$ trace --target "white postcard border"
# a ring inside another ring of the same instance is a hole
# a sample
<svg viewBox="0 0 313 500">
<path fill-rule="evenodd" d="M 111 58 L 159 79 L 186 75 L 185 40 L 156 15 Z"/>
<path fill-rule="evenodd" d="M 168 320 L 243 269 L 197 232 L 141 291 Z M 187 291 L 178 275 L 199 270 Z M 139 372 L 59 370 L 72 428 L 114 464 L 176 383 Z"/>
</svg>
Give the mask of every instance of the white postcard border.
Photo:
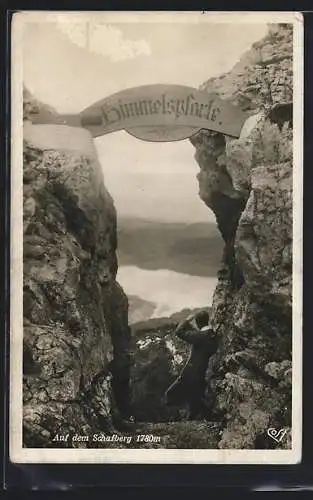
<svg viewBox="0 0 313 500">
<path fill-rule="evenodd" d="M 303 142 L 303 17 L 301 13 L 292 12 L 162 12 L 65 12 L 24 11 L 13 15 L 12 26 L 12 84 L 11 97 L 12 101 L 11 140 L 11 288 L 10 334 L 9 455 L 13 463 L 107 463 L 204 464 L 295 464 L 301 460 L 302 438 L 302 244 Z M 293 321 L 292 444 L 292 450 L 242 450 L 132 449 L 36 449 L 22 447 L 22 383 L 23 299 L 22 283 L 23 269 L 23 187 L 22 183 L 23 141 L 23 64 L 22 51 L 24 23 L 30 22 L 81 21 L 82 17 L 88 20 L 99 20 L 102 15 L 105 22 L 174 22 L 197 23 L 201 22 L 224 23 L 278 23 L 285 22 L 294 24 L 294 113 L 293 228 Z"/>
</svg>

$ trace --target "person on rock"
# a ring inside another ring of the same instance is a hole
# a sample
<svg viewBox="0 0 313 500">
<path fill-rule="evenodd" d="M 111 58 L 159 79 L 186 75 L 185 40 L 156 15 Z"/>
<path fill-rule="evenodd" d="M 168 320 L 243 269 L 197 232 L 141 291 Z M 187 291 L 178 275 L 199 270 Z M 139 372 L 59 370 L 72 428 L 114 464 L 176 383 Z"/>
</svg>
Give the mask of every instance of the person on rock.
<svg viewBox="0 0 313 500">
<path fill-rule="evenodd" d="M 192 346 L 189 357 L 183 369 L 178 377 L 167 390 L 165 394 L 165 403 L 169 405 L 173 405 L 177 406 L 187 404 L 189 411 L 189 420 L 204 419 L 207 412 L 207 406 L 204 399 L 206 388 L 206 382 L 205 377 L 210 357 L 216 352 L 218 345 L 217 335 L 208 327 L 209 319 L 209 314 L 207 310 L 203 310 L 195 315 L 190 315 L 178 325 L 175 331 L 175 335 L 188 343 Z"/>
</svg>

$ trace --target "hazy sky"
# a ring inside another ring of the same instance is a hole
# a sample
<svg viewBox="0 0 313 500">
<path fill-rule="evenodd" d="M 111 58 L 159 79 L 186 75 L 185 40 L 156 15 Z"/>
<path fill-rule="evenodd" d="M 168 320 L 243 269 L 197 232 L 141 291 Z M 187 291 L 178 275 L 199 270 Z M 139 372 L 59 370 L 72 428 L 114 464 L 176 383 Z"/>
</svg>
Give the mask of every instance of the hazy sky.
<svg viewBox="0 0 313 500">
<path fill-rule="evenodd" d="M 122 89 L 139 85 L 161 83 L 170 83 L 197 87 L 207 79 L 230 70 L 244 52 L 257 40 L 263 37 L 267 29 L 265 23 L 253 24 L 172 23 L 168 22 L 114 23 L 105 23 L 105 17 L 89 25 L 85 22 L 60 22 L 25 23 L 23 44 L 24 52 L 24 82 L 36 98 L 54 107 L 61 113 L 79 112 L 94 102 Z M 96 145 L 104 172 L 106 184 L 114 198 L 119 213 L 163 220 L 182 220 L 195 221 L 213 219 L 212 215 L 197 196 L 198 189 L 196 175 L 198 168 L 193 156 L 194 149 L 188 141 L 168 143 L 149 143 L 133 138 L 124 131 L 97 138 Z"/>
</svg>

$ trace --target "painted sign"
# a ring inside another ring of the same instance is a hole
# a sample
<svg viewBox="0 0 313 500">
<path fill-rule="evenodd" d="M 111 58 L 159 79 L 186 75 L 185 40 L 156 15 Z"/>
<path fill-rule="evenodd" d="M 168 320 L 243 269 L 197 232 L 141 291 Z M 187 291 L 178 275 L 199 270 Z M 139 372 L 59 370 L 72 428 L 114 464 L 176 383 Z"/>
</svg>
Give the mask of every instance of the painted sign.
<svg viewBox="0 0 313 500">
<path fill-rule="evenodd" d="M 215 95 L 186 86 L 157 84 L 137 87 L 121 91 L 99 101 L 87 108 L 77 115 L 57 116 L 57 122 L 86 128 L 95 137 L 121 130 L 125 130 L 130 134 L 140 139 L 150 141 L 173 141 L 185 139 L 193 135 L 201 129 L 207 129 L 238 138 L 246 116 L 239 108 Z M 48 119 L 39 115 L 32 120 L 33 123 L 48 123 Z"/>
</svg>

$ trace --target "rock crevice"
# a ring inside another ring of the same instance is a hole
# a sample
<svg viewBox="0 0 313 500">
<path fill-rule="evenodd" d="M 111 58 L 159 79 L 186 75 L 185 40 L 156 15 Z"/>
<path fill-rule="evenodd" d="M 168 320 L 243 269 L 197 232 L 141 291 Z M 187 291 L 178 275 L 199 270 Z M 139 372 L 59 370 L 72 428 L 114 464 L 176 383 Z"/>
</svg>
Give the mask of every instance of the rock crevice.
<svg viewBox="0 0 313 500">
<path fill-rule="evenodd" d="M 212 385 L 216 397 L 215 410 L 224 416 L 224 427 L 218 447 L 223 448 L 243 448 L 270 447 L 271 443 L 266 438 L 267 427 L 291 427 L 292 266 L 292 33 L 289 25 L 272 25 L 266 38 L 256 44 L 228 74 L 205 83 L 201 88 L 214 92 L 246 110 L 249 116 L 238 139 L 221 137 L 221 134 L 202 131 L 191 139 L 196 151 L 195 156 L 200 168 L 198 176 L 200 197 L 215 214 L 218 226 L 225 242 L 225 250 L 212 306 L 211 325 L 220 336 L 220 346 L 214 361 L 214 375 Z M 290 447 L 290 440 L 286 439 L 279 447 Z"/>
</svg>

